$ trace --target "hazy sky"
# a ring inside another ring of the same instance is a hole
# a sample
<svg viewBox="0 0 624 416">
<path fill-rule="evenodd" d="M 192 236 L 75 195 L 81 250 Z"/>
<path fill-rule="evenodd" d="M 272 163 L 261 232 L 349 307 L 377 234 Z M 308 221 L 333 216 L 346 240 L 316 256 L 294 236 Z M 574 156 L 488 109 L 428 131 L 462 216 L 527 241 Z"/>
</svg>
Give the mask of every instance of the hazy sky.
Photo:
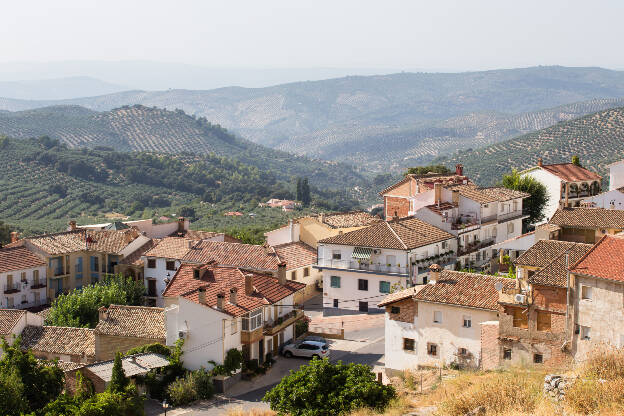
<svg viewBox="0 0 624 416">
<path fill-rule="evenodd" d="M 450 1 L 340 0 L 324 1 L 274 0 L 196 0 L 106 0 L 2 1 L 0 8 L 1 61 L 124 60 L 147 60 L 224 67 L 256 67 L 285 68 L 302 67 L 434 69 L 464 70 L 556 64 L 572 66 L 600 66 L 624 69 L 624 56 L 622 52 L 624 1 L 558 0 L 487 1 L 471 0 Z"/>
</svg>

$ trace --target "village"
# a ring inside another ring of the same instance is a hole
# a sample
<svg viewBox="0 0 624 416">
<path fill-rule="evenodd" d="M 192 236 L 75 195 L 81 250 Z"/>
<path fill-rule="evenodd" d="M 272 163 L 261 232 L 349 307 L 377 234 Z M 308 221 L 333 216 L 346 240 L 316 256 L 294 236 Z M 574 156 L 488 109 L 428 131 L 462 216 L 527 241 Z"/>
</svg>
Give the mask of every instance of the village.
<svg viewBox="0 0 624 416">
<path fill-rule="evenodd" d="M 624 315 L 616 313 L 624 304 L 624 160 L 610 165 L 609 190 L 602 190 L 602 177 L 577 162 L 545 165 L 540 158 L 534 167 L 519 173 L 543 183 L 549 196 L 542 221 L 523 234 L 528 193 L 503 187 L 476 186 L 460 164 L 450 173 L 407 174 L 402 180 L 378 192 L 383 201 L 383 219 L 365 212 L 320 213 L 291 220 L 282 227 L 266 233 L 264 245 L 244 244 L 227 234 L 192 230 L 187 218 L 161 224 L 146 220 L 80 225 L 70 220 L 66 231 L 22 238 L 16 231 L 11 234 L 11 242 L 0 249 L 0 337 L 43 360 L 56 360 L 65 374 L 65 390 L 75 391 L 78 379 L 89 378 L 97 392 L 105 391 L 111 380 L 116 353 L 126 354 L 122 359 L 126 377 L 143 377 L 170 364 L 154 345 L 180 348 L 185 370 L 222 368 L 240 355 L 240 365 L 212 377 L 217 393 L 255 403 L 276 383 L 311 357 L 367 364 L 385 384 L 405 370 L 421 368 L 466 368 L 492 370 L 514 365 L 555 366 L 571 360 L 582 361 L 600 344 L 624 347 Z M 143 305 L 112 304 L 100 307 L 95 328 L 47 325 L 55 299 L 114 277 L 125 277 L 144 288 Z M 267 204 L 280 208 L 296 204 L 271 200 Z"/>
</svg>

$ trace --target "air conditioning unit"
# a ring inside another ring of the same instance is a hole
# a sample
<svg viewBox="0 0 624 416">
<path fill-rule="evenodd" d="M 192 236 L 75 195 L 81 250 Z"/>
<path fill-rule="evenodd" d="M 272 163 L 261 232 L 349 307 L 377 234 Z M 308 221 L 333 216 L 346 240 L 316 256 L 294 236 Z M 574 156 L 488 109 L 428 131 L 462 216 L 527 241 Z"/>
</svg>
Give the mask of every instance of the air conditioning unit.
<svg viewBox="0 0 624 416">
<path fill-rule="evenodd" d="M 374 254 L 378 255 L 381 254 L 381 250 L 379 249 L 374 249 L 373 251 L 373 255 Z"/>
<path fill-rule="evenodd" d="M 181 339 L 185 339 L 187 334 L 187 331 L 185 330 L 180 330 L 178 333 L 178 338 Z"/>
<path fill-rule="evenodd" d="M 526 295 L 524 294 L 516 294 L 514 299 L 516 303 L 520 303 L 524 304 L 526 301 Z"/>
</svg>

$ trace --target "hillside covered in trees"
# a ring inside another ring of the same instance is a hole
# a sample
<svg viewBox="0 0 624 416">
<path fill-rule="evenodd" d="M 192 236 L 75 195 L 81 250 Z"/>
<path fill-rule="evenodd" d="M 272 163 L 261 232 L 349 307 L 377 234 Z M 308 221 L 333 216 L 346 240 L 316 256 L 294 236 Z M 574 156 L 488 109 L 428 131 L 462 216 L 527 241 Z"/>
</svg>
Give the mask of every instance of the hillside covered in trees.
<svg viewBox="0 0 624 416">
<path fill-rule="evenodd" d="M 559 123 L 551 127 L 483 148 L 466 152 L 461 152 L 451 157 L 440 159 L 436 161 L 451 167 L 460 162 L 464 165 L 464 171 L 474 180 L 483 185 L 490 185 L 500 181 L 501 176 L 514 168 L 521 170 L 535 165 L 539 156 L 543 158 L 544 163 L 559 163 L 571 161 L 574 155 L 578 155 L 582 165 L 605 176 L 608 164 L 624 158 L 624 106 L 598 112 L 575 119 Z"/>
<path fill-rule="evenodd" d="M 44 136 L 37 139 L 24 139 L 0 138 L 0 219 L 27 232 L 55 231 L 64 227 L 68 219 L 79 218 L 82 222 L 104 220 L 110 213 L 118 213 L 135 218 L 150 217 L 158 213 L 189 213 L 206 228 L 217 228 L 222 225 L 224 210 L 257 207 L 258 202 L 271 198 L 295 198 L 296 178 L 284 177 L 269 170 L 262 170 L 225 157 L 208 154 L 201 155 L 186 153 L 177 155 L 141 152 L 119 152 L 103 147 L 73 149 L 58 141 Z M 311 206 L 316 209 L 340 210 L 353 208 L 358 204 L 344 191 L 321 190 L 311 186 Z M 255 225 L 262 225 L 262 217 L 255 220 Z"/>
</svg>

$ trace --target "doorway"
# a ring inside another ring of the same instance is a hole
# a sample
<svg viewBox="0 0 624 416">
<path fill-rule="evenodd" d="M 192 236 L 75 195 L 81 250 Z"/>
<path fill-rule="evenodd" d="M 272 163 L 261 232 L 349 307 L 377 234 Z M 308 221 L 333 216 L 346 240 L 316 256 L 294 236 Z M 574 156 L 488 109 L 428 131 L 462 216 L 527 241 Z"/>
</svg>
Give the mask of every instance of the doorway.
<svg viewBox="0 0 624 416">
<path fill-rule="evenodd" d="M 263 364 L 264 360 L 264 338 L 258 342 L 259 350 L 259 356 L 258 360 L 259 364 Z"/>
</svg>

